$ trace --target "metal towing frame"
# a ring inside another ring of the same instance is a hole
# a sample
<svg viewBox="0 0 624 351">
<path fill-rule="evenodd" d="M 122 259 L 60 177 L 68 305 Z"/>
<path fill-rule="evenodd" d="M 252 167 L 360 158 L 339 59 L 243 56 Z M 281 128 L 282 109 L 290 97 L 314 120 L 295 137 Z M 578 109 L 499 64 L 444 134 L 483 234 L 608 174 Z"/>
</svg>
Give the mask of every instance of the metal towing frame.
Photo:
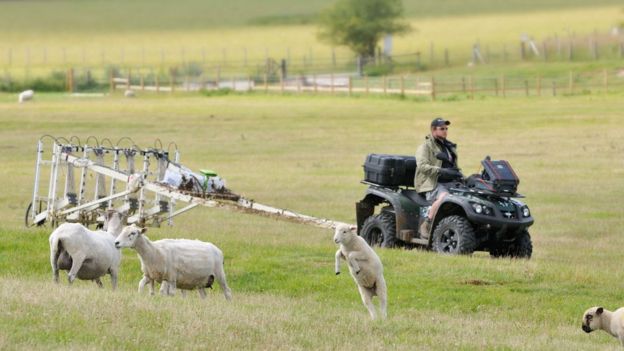
<svg viewBox="0 0 624 351">
<path fill-rule="evenodd" d="M 161 141 L 157 139 L 152 148 L 140 148 L 128 137 L 121 138 L 115 145 L 108 139 L 99 140 L 91 136 L 83 144 L 77 136 L 69 139 L 46 135 L 38 139 L 35 168 L 35 176 L 32 200 L 26 211 L 25 226 L 43 225 L 46 221 L 55 226 L 63 222 L 76 222 L 85 225 L 104 223 L 104 210 L 114 209 L 127 215 L 128 224 L 135 223 L 142 226 L 160 226 L 163 222 L 173 225 L 173 218 L 198 206 L 217 207 L 327 228 L 335 228 L 341 222 L 309 216 L 291 211 L 257 203 L 232 192 L 228 188 L 207 189 L 188 179 L 186 187 L 175 187 L 165 182 L 165 176 L 168 166 L 187 169 L 179 164 L 180 154 L 176 144 L 171 142 L 167 149 L 163 149 Z M 142 169 L 135 169 L 135 158 L 142 159 Z M 75 170 L 81 174 L 76 188 Z M 46 139 L 51 140 L 51 149 L 46 150 Z M 185 204 L 176 210 L 179 202 Z M 47 183 L 47 194 L 43 190 Z M 43 181 L 47 174 L 50 178 Z M 120 146 L 125 143 L 131 146 Z"/>
</svg>

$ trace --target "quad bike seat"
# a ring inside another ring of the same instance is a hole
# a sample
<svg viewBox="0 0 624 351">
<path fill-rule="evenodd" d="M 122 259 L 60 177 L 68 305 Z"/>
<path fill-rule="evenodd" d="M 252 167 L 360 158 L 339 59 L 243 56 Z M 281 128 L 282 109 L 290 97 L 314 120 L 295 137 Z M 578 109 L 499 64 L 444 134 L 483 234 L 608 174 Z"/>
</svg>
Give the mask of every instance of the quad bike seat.
<svg viewBox="0 0 624 351">
<path fill-rule="evenodd" d="M 406 189 L 401 191 L 402 194 L 420 206 L 425 206 L 427 207 L 432 205 L 432 202 L 427 201 L 424 197 L 414 190 L 410 190 Z"/>
</svg>

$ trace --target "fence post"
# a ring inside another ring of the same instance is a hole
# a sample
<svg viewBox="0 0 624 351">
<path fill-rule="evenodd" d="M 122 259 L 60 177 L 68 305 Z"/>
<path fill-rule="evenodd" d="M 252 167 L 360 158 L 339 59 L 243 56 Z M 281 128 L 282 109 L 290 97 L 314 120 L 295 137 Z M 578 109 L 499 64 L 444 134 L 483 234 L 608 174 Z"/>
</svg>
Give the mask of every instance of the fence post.
<svg viewBox="0 0 624 351">
<path fill-rule="evenodd" d="M 436 94 L 435 79 L 433 75 L 431 78 L 431 93 L 432 101 L 435 101 L 436 99 Z"/>
<path fill-rule="evenodd" d="M 556 82 L 554 79 L 552 82 L 552 94 L 554 98 L 557 94 L 557 91 Z"/>
<path fill-rule="evenodd" d="M 430 64 L 432 68 L 434 65 L 434 44 L 432 40 L 430 43 Z"/>
<path fill-rule="evenodd" d="M 568 83 L 569 94 L 572 94 L 573 92 L 573 75 L 572 71 L 569 71 L 569 85 Z"/>
<path fill-rule="evenodd" d="M 174 87 L 175 85 L 175 77 L 173 72 L 170 72 L 170 93 L 174 93 L 175 89 Z"/>
<path fill-rule="evenodd" d="M 74 72 L 73 68 L 69 68 L 67 74 L 67 88 L 69 93 L 72 93 L 74 90 Z"/>
<path fill-rule="evenodd" d="M 126 89 L 129 90 L 130 90 L 131 84 L 131 68 L 128 69 L 127 82 Z"/>
<path fill-rule="evenodd" d="M 495 78 L 494 79 L 495 95 L 498 96 L 499 96 L 499 89 L 498 80 L 499 79 Z"/>
<path fill-rule="evenodd" d="M 502 91 L 502 95 L 505 99 L 506 95 L 506 87 L 505 76 L 503 75 L 501 75 L 501 83 Z"/>
<path fill-rule="evenodd" d="M 279 74 L 280 84 L 280 90 L 281 94 L 284 94 L 284 81 L 283 72 L 284 71 L 280 70 L 280 76 Z"/>
<path fill-rule="evenodd" d="M 400 87 L 401 95 L 404 95 L 405 91 L 405 79 L 404 75 L 401 75 L 400 82 Z"/>
<path fill-rule="evenodd" d="M 111 94 L 115 91 L 114 74 L 112 67 L 109 72 L 109 76 L 110 92 Z"/>
<path fill-rule="evenodd" d="M 469 76 L 470 94 L 470 99 L 473 100 L 474 98 L 475 87 L 474 86 L 474 79 L 472 75 Z"/>
<path fill-rule="evenodd" d="M 348 78 L 348 95 L 351 96 L 352 94 L 352 78 L 350 75 Z"/>
</svg>

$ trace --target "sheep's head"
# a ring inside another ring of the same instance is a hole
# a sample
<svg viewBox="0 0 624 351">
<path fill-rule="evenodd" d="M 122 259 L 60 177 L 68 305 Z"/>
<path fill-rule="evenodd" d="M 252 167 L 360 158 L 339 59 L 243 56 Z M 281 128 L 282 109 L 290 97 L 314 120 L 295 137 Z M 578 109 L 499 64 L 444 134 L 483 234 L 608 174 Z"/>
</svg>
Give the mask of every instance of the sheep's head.
<svg viewBox="0 0 624 351">
<path fill-rule="evenodd" d="M 586 311 L 583 315 L 582 324 L 582 330 L 589 333 L 602 327 L 602 314 L 604 311 L 604 307 L 592 307 Z"/>
<path fill-rule="evenodd" d="M 336 244 L 346 243 L 350 242 L 353 237 L 357 235 L 356 231 L 357 227 L 343 224 L 341 224 L 336 226 L 334 237 L 334 240 Z"/>
<path fill-rule="evenodd" d="M 143 234 L 147 229 L 139 227 L 134 224 L 133 225 L 125 227 L 117 237 L 115 243 L 116 248 L 128 247 L 131 248 L 135 247 L 136 242 L 137 238 Z"/>
</svg>

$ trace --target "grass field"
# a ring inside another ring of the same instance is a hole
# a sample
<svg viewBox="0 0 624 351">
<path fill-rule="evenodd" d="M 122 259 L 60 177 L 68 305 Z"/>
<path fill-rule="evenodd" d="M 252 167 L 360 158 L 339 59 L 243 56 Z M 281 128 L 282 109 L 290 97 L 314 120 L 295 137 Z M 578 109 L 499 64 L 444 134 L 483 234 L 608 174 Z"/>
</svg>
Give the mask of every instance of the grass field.
<svg viewBox="0 0 624 351">
<path fill-rule="evenodd" d="M 216 97 L 190 96 L 75 98 L 64 95 L 40 94 L 32 104 L 16 105 L 14 95 L 0 95 L 0 176 L 3 181 L 0 199 L 0 349 L 201 349 L 399 349 L 594 350 L 619 349 L 617 341 L 601 331 L 587 335 L 580 330 L 581 313 L 596 304 L 612 310 L 623 305 L 624 272 L 621 268 L 622 227 L 621 202 L 624 192 L 621 181 L 624 171 L 621 114 L 624 104 L 621 94 L 591 95 L 546 99 L 524 98 L 445 102 L 417 102 L 409 99 L 242 95 Z M 47 237 L 51 229 L 24 229 L 21 222 L 32 190 L 36 140 L 43 134 L 62 136 L 132 137 L 139 145 L 152 145 L 155 138 L 178 142 L 184 164 L 194 169 L 208 167 L 217 170 L 228 182 L 230 189 L 261 202 L 323 217 L 354 223 L 354 204 L 363 194 L 361 165 L 367 152 L 412 154 L 426 132 L 429 121 L 438 114 L 452 120 L 450 138 L 459 143 L 460 163 L 465 173 L 475 172 L 484 155 L 509 160 L 521 178 L 520 188 L 537 221 L 531 229 L 535 254 L 530 261 L 493 260 L 481 252 L 471 257 L 447 257 L 421 251 L 379 249 L 389 287 L 389 319 L 371 323 L 349 276 L 333 274 L 333 255 L 336 249 L 330 231 L 220 210 L 196 209 L 178 219 L 173 227 L 148 230 L 149 238 L 184 237 L 211 241 L 223 249 L 234 300 L 228 305 L 217 287 L 204 302 L 195 296 L 167 298 L 140 296 L 135 291 L 141 273 L 135 252 L 124 251 L 119 291 L 100 290 L 90 283 L 53 285 L 49 266 Z"/>
<path fill-rule="evenodd" d="M 308 21 L 331 1 L 298 2 L 275 0 L 259 2 L 243 0 L 225 2 L 192 0 L 187 2 L 153 1 L 57 1 L 49 2 L 25 1 L 0 3 L 0 65 L 15 74 L 26 67 L 33 71 L 63 65 L 98 66 L 106 64 L 141 66 L 171 65 L 183 62 L 242 65 L 246 54 L 249 63 L 264 60 L 267 56 L 275 59 L 288 58 L 295 64 L 302 64 L 305 55 L 307 63 L 326 64 L 331 61 L 331 46 L 316 40 L 317 26 Z M 410 1 L 405 1 L 406 15 L 415 30 L 406 36 L 395 39 L 394 54 L 422 52 L 424 61 L 429 59 L 430 44 L 434 42 L 435 58 L 442 61 L 444 49 L 449 49 L 451 62 L 462 65 L 469 60 L 472 46 L 477 41 L 502 55 L 503 44 L 511 54 L 517 55 L 520 36 L 525 33 L 539 40 L 558 34 L 562 39 L 573 33 L 581 37 L 596 30 L 603 34 L 624 20 L 624 11 L 617 1 L 570 1 L 554 0 L 541 2 L 480 0 L 476 1 Z M 338 59 L 352 58 L 347 50 L 338 48 Z"/>
</svg>

